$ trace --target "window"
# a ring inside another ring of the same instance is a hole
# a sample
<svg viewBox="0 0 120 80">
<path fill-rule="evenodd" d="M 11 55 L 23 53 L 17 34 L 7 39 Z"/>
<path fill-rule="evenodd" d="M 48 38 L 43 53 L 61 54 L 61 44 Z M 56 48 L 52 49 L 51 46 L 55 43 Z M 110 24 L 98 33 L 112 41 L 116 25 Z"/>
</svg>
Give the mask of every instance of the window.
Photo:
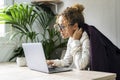
<svg viewBox="0 0 120 80">
<path fill-rule="evenodd" d="M 3 37 L 5 34 L 5 24 L 0 24 L 0 37 Z M 4 0 L 0 0 L 0 8 L 4 7 Z"/>
</svg>

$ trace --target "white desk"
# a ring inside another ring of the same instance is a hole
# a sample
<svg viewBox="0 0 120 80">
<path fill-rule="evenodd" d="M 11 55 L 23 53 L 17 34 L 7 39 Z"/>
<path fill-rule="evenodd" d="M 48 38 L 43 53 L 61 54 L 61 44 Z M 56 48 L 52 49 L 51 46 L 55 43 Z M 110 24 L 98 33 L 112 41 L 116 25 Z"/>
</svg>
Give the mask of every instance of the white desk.
<svg viewBox="0 0 120 80">
<path fill-rule="evenodd" d="M 56 73 L 52 74 L 48 74 L 35 71 L 31 70 L 27 67 L 19 67 L 15 64 L 17 63 L 0 63 L 0 80 L 115 80 L 116 74 L 112 73 L 97 72 L 93 71 L 79 71 L 75 70 L 68 72 Z"/>
</svg>

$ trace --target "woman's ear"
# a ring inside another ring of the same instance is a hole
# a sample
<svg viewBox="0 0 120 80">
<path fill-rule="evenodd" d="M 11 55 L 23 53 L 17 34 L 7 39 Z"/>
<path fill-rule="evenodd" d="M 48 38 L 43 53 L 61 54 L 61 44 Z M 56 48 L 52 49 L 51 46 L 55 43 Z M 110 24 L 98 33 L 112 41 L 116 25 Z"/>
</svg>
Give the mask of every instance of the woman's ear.
<svg viewBox="0 0 120 80">
<path fill-rule="evenodd" d="M 74 31 L 75 30 L 79 29 L 78 24 L 79 23 L 75 23 L 73 27 Z"/>
</svg>

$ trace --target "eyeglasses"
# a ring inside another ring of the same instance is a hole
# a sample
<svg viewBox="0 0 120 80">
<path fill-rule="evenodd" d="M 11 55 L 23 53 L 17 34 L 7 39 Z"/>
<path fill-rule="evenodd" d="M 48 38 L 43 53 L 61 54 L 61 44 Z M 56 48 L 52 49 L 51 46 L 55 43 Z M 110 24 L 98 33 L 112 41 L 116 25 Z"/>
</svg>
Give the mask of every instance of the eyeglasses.
<svg viewBox="0 0 120 80">
<path fill-rule="evenodd" d="M 55 30 L 59 31 L 62 30 L 63 30 L 67 27 L 64 26 L 59 24 L 55 24 L 54 26 Z"/>
</svg>

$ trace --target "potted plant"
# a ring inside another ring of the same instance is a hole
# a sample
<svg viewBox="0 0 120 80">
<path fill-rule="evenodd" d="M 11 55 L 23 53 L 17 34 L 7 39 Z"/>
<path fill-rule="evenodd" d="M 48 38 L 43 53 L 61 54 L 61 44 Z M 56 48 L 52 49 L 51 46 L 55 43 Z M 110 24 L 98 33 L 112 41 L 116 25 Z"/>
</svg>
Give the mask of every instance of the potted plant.
<svg viewBox="0 0 120 80">
<path fill-rule="evenodd" d="M 9 7 L 4 9 L 0 15 L 0 21 L 2 24 L 4 20 L 5 22 L 5 24 L 11 24 L 13 29 L 15 29 L 15 33 L 12 35 L 11 35 L 10 39 L 12 39 L 16 37 L 21 41 L 23 41 L 27 43 L 28 42 L 37 42 L 41 41 L 43 45 L 45 53 L 46 59 L 50 59 L 51 57 L 51 53 L 52 53 L 57 49 L 65 46 L 66 44 L 66 40 L 62 40 L 60 36 L 59 32 L 55 31 L 53 28 L 53 24 L 55 23 L 56 17 L 56 16 L 49 7 L 47 7 L 44 5 L 37 5 L 21 4 L 14 4 L 13 6 L 9 6 Z M 12 60 L 12 59 L 17 57 L 18 56 L 24 56 L 24 54 L 23 50 L 21 46 L 18 47 L 14 50 L 15 54 L 16 55 L 12 55 L 14 56 L 9 59 Z M 36 31 L 33 26 L 33 24 L 35 21 L 38 22 L 38 26 L 41 30 L 42 27 L 42 30 L 40 31 Z M 40 38 L 37 36 L 42 36 L 42 40 L 41 37 Z"/>
<path fill-rule="evenodd" d="M 16 37 L 18 37 L 18 40 L 21 41 L 23 40 L 25 42 L 36 42 L 38 33 L 35 32 L 33 28 L 33 24 L 37 16 L 37 14 L 34 10 L 34 6 L 33 6 L 26 4 L 15 4 L 13 5 L 3 9 L 2 10 L 0 13 L 0 22 L 2 23 L 4 22 L 6 24 L 11 24 L 11 27 L 15 30 L 13 34 L 11 35 L 10 39 L 12 39 Z M 9 59 L 11 60 L 17 56 L 19 56 L 23 57 L 24 55 L 24 54 L 23 50 L 21 46 L 18 47 L 18 48 L 13 51 L 17 53 L 12 57 Z"/>
</svg>

